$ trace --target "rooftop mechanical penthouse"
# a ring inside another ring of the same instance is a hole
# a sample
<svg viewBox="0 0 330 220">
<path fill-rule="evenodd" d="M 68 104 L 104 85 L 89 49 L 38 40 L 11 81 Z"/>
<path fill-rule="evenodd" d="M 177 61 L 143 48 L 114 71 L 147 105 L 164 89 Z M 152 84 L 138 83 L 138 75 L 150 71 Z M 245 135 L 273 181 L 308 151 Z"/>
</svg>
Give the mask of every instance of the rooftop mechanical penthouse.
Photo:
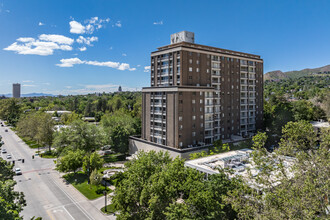
<svg viewBox="0 0 330 220">
<path fill-rule="evenodd" d="M 247 137 L 262 128 L 263 110 L 263 60 L 257 55 L 200 45 L 194 43 L 194 33 L 184 31 L 171 35 L 171 44 L 158 48 L 158 50 L 151 53 L 151 86 L 143 88 L 142 115 L 142 133 L 141 137 L 144 141 L 173 148 L 180 149 L 211 145 L 217 139 L 230 139 L 236 136 Z"/>
</svg>

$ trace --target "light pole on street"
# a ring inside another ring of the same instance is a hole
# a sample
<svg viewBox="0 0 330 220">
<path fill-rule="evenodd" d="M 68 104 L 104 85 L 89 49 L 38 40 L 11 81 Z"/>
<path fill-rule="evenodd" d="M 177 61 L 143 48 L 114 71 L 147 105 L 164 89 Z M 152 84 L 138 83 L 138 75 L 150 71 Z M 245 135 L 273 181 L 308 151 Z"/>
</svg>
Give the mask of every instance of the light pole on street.
<svg viewBox="0 0 330 220">
<path fill-rule="evenodd" d="M 107 199 L 106 195 L 107 197 L 106 183 L 105 178 L 103 178 L 105 188 L 104 192 L 105 200 L 105 213 L 107 213 Z"/>
</svg>

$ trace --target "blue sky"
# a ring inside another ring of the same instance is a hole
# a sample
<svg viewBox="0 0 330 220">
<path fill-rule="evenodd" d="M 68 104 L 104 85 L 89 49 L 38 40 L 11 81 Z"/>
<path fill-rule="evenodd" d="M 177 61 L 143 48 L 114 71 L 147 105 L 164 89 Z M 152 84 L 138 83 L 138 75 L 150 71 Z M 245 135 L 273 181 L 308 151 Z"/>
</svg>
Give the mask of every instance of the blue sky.
<svg viewBox="0 0 330 220">
<path fill-rule="evenodd" d="M 34 0 L 25 1 L 11 0 L 0 0 L 0 94 L 11 93 L 11 83 L 18 82 L 22 84 L 22 93 L 39 92 L 57 94 L 82 94 L 91 92 L 114 91 L 120 85 L 126 90 L 137 90 L 150 85 L 150 76 L 145 67 L 150 65 L 150 53 L 159 47 L 170 43 L 170 34 L 184 30 L 195 32 L 195 42 L 201 44 L 261 55 L 264 60 L 264 72 L 275 70 L 297 70 L 309 67 L 318 67 L 330 64 L 330 1 L 324 0 L 302 1 L 285 0 L 267 1 L 226 1 L 220 0 L 158 1 L 90 0 L 58 0 L 54 1 Z"/>
</svg>

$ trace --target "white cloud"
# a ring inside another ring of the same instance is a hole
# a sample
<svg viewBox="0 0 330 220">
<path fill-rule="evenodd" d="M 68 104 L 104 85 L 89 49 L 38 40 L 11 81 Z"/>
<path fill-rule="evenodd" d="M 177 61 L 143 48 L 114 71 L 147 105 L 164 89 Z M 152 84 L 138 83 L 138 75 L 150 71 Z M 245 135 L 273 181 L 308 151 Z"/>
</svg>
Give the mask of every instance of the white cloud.
<svg viewBox="0 0 330 220">
<path fill-rule="evenodd" d="M 35 81 L 29 80 L 25 80 L 21 82 L 25 83 L 33 83 Z"/>
<path fill-rule="evenodd" d="M 38 25 L 41 26 L 46 25 L 44 23 L 40 22 L 39 21 Z"/>
<path fill-rule="evenodd" d="M 41 40 L 53 42 L 61 44 L 66 44 L 71 45 L 74 41 L 74 39 L 68 37 L 62 36 L 64 35 L 48 34 L 43 34 L 39 36 L 40 41 Z"/>
<path fill-rule="evenodd" d="M 109 46 L 109 50 L 112 50 L 113 49 L 112 45 L 110 48 Z"/>
<path fill-rule="evenodd" d="M 97 17 L 92 17 L 92 18 L 85 20 L 83 24 L 74 20 L 69 22 L 70 26 L 70 32 L 76 34 L 85 34 L 83 33 L 91 34 L 96 30 L 97 30 L 103 27 L 105 23 L 109 23 L 110 22 L 110 18 L 100 19 Z M 72 17 L 71 18 L 72 20 Z"/>
<path fill-rule="evenodd" d="M 125 53 L 123 53 L 122 56 L 127 56 L 127 54 Z"/>
<path fill-rule="evenodd" d="M 114 62 L 110 61 L 103 62 L 95 61 L 83 61 L 78 58 L 70 58 L 68 59 L 62 59 L 60 60 L 61 64 L 55 64 L 60 67 L 72 67 L 75 65 L 79 64 L 83 64 L 95 66 L 99 66 L 108 67 L 120 70 L 125 70 L 134 71 L 137 69 L 135 68 L 131 68 L 129 64 L 125 63 Z"/>
<path fill-rule="evenodd" d="M 70 26 L 70 33 L 78 34 L 82 34 L 85 33 L 85 27 L 80 23 L 76 21 L 71 21 L 69 22 Z"/>
<path fill-rule="evenodd" d="M 122 26 L 121 21 L 117 21 L 115 24 L 115 26 L 121 28 Z"/>
<path fill-rule="evenodd" d="M 77 48 L 81 51 L 86 51 L 88 49 L 86 47 Z"/>
<path fill-rule="evenodd" d="M 26 87 L 35 87 L 37 85 L 28 84 L 24 84 L 21 86 Z"/>
<path fill-rule="evenodd" d="M 32 42 L 36 40 L 34 38 L 24 37 L 26 38 L 22 37 L 20 38 L 18 38 L 17 41 L 24 42 Z"/>
<path fill-rule="evenodd" d="M 140 67 L 142 65 L 138 64 L 137 67 Z"/>
<path fill-rule="evenodd" d="M 144 72 L 149 72 L 151 68 L 151 66 L 145 66 L 144 68 Z"/>
<path fill-rule="evenodd" d="M 91 42 L 95 42 L 98 41 L 98 37 L 93 36 L 91 37 L 86 37 L 86 38 L 82 36 L 78 36 L 80 37 L 76 40 L 79 44 L 85 44 L 91 46 L 92 46 Z"/>
<path fill-rule="evenodd" d="M 17 41 L 5 48 L 3 49 L 9 51 L 13 51 L 19 54 L 30 55 L 39 55 L 43 56 L 52 55 L 55 49 L 56 50 L 70 51 L 73 49 L 70 45 L 75 41 L 73 39 L 66 37 L 62 35 L 48 34 L 41 34 L 38 39 L 31 38 L 27 37 L 22 37 L 17 39 Z"/>
<path fill-rule="evenodd" d="M 152 23 L 155 25 L 163 25 L 163 21 L 157 21 Z"/>
<path fill-rule="evenodd" d="M 82 64 L 86 61 L 82 61 L 78 58 L 71 58 L 67 59 L 62 59 L 60 60 L 61 64 L 56 64 L 57 66 L 64 67 L 74 67 L 72 66 L 78 64 Z"/>
</svg>

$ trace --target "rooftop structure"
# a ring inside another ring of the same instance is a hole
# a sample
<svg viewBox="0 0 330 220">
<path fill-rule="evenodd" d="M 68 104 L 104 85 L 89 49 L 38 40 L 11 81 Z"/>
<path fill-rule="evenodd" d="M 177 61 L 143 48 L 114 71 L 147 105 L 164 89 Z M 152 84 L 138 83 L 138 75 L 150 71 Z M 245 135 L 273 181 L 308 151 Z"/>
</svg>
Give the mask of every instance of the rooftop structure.
<svg viewBox="0 0 330 220">
<path fill-rule="evenodd" d="M 242 150 L 231 151 L 219 154 L 201 158 L 187 161 L 185 162 L 185 166 L 195 169 L 205 174 L 207 179 L 209 174 L 210 175 L 219 173 L 219 169 L 227 168 L 232 169 L 235 173 L 228 175 L 231 177 L 237 176 L 241 176 L 252 186 L 259 188 L 263 187 L 260 185 L 256 185 L 254 180 L 250 178 L 249 171 L 251 172 L 253 178 L 260 172 L 255 166 L 252 160 L 251 153 L 254 151 L 250 149 L 240 149 Z M 282 156 L 283 163 L 288 175 L 292 175 L 289 168 L 292 166 L 295 160 L 293 157 Z M 272 173 L 273 175 L 275 185 L 279 184 L 275 178 L 275 173 Z M 274 164 L 276 164 L 280 161 L 274 161 Z"/>
</svg>

